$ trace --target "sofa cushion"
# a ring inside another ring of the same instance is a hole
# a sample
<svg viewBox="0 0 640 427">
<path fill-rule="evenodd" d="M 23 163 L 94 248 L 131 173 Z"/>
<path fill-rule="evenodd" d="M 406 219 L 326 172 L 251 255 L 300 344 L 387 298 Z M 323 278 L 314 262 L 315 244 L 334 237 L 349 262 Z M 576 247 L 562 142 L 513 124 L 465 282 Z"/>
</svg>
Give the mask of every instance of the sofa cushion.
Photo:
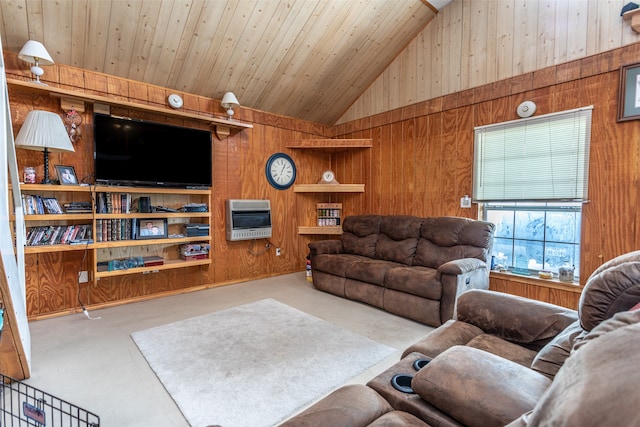
<svg viewBox="0 0 640 427">
<path fill-rule="evenodd" d="M 536 352 L 520 345 L 509 342 L 493 335 L 485 334 L 480 334 L 467 343 L 467 346 L 479 349 L 493 354 L 519 364 L 525 367 L 529 367 L 534 359 Z"/>
<path fill-rule="evenodd" d="M 635 258 L 630 257 L 630 253 L 623 256 L 624 262 L 616 262 L 615 258 L 606 264 L 610 267 L 603 269 L 599 268 L 588 279 L 582 292 L 579 303 L 579 316 L 581 325 L 586 331 L 590 331 L 601 322 L 612 317 L 615 313 L 628 310 L 640 301 L 640 254 L 635 252 Z"/>
<path fill-rule="evenodd" d="M 368 426 L 369 427 L 429 427 L 429 424 L 428 424 L 416 417 L 406 412 L 400 411 L 392 411 L 383 415 Z"/>
<path fill-rule="evenodd" d="M 617 313 L 611 318 L 601 323 L 591 331 L 585 334 L 582 334 L 576 338 L 574 345 L 571 351 L 573 352 L 583 346 L 587 343 L 615 330 L 634 324 L 640 323 L 640 310 L 634 307 L 632 310 L 623 312 Z"/>
<path fill-rule="evenodd" d="M 380 236 L 376 245 L 376 258 L 386 260 L 393 261 L 409 265 L 413 263 L 423 218 L 401 215 L 395 216 L 383 216 L 380 228 Z"/>
<path fill-rule="evenodd" d="M 370 258 L 375 258 L 376 243 L 378 239 L 380 231 L 381 216 L 375 215 L 358 215 L 346 217 L 343 224 L 343 233 L 341 237 L 344 253 L 360 255 Z"/>
<path fill-rule="evenodd" d="M 421 237 L 418 242 L 414 264 L 435 268 L 451 260 L 466 258 L 477 258 L 486 262 L 492 246 L 491 240 L 494 227 L 492 223 L 456 217 L 439 217 L 435 218 L 425 218 L 421 227 Z"/>
<path fill-rule="evenodd" d="M 486 333 L 497 336 L 512 342 L 523 344 L 532 349 L 541 349 L 558 334 L 577 319 L 577 313 L 573 310 L 547 303 L 509 294 L 486 290 L 473 289 L 464 293 L 458 298 L 457 309 L 457 319 L 478 326 Z"/>
<path fill-rule="evenodd" d="M 366 282 L 380 286 L 384 286 L 386 274 L 395 267 L 398 267 L 400 264 L 394 262 L 381 260 L 371 260 L 366 258 L 353 263 L 352 263 L 345 272 L 346 278 L 355 279 L 364 282 Z"/>
<path fill-rule="evenodd" d="M 476 426 L 480 427 L 503 426 L 534 407 L 552 381 L 532 370 L 511 361 L 477 349 L 466 346 L 454 346 L 442 353 L 416 373 L 411 383 L 411 388 L 424 399 L 465 425 L 471 427 Z"/>
<path fill-rule="evenodd" d="M 552 379 L 553 378 L 569 356 L 574 343 L 584 332 L 579 321 L 576 321 L 566 328 L 554 338 L 537 353 L 530 367 Z"/>
<path fill-rule="evenodd" d="M 346 271 L 351 268 L 352 264 L 369 259 L 365 257 L 356 255 L 346 254 L 322 254 L 315 257 L 314 256 L 313 265 L 314 270 L 320 271 L 342 277 L 346 277 Z"/>
<path fill-rule="evenodd" d="M 371 388 L 360 384 L 354 384 L 341 387 L 293 418 L 283 423 L 280 427 L 307 427 L 318 426 L 349 427 L 366 427 L 384 414 L 393 410 L 389 403 Z"/>
<path fill-rule="evenodd" d="M 440 281 L 436 276 L 437 270 L 430 268 L 417 266 L 411 267 L 398 266 L 389 270 L 387 273 L 384 285 L 387 288 L 434 300 L 439 300 L 442 295 L 442 286 Z"/>
<path fill-rule="evenodd" d="M 402 355 L 403 358 L 413 352 L 421 353 L 432 358 L 443 352 L 454 345 L 465 345 L 474 338 L 479 335 L 484 333 L 480 328 L 468 323 L 452 319 L 450 319 L 421 339 L 406 349 Z"/>
<path fill-rule="evenodd" d="M 640 371 L 636 362 L 640 353 L 640 322 L 619 328 L 590 341 L 573 352 L 556 375 L 551 386 L 538 402 L 534 409 L 509 425 L 510 427 L 535 426 L 598 427 L 605 426 L 640 426 L 640 394 L 637 389 L 640 382 Z"/>
</svg>

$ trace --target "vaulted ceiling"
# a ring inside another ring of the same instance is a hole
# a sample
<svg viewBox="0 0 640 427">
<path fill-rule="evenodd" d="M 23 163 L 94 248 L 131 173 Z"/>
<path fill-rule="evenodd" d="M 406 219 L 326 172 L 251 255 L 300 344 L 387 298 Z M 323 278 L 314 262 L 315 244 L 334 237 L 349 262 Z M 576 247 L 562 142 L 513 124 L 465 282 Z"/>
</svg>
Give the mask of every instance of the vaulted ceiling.
<svg viewBox="0 0 640 427">
<path fill-rule="evenodd" d="M 329 125 L 333 125 L 349 107 L 450 0 L 54 0 L 1 0 L 0 5 L 1 36 L 4 49 L 17 53 L 28 39 L 42 41 L 56 63 L 75 66 L 221 100 L 225 91 L 233 91 L 243 106 Z"/>
</svg>

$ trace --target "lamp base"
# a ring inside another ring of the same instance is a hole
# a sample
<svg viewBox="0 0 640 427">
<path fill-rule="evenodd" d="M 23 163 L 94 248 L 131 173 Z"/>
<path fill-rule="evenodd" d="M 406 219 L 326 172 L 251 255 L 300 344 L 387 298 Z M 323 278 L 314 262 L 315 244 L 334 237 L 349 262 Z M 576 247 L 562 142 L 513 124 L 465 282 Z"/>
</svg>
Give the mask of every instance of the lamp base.
<svg viewBox="0 0 640 427">
<path fill-rule="evenodd" d="M 54 183 L 50 180 L 49 169 L 49 151 L 47 147 L 45 147 L 44 152 L 44 175 L 43 179 L 41 183 L 44 184 L 50 184 Z"/>
</svg>

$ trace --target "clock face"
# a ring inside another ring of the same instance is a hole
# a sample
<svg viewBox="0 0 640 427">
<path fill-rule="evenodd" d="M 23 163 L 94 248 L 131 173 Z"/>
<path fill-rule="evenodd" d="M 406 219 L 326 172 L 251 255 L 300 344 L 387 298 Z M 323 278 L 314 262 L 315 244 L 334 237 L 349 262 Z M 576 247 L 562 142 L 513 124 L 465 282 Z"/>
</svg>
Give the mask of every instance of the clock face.
<svg viewBox="0 0 640 427">
<path fill-rule="evenodd" d="M 322 176 L 324 181 L 327 182 L 332 182 L 335 178 L 335 176 L 333 172 L 331 171 L 325 171 Z"/>
<path fill-rule="evenodd" d="M 275 153 L 268 159 L 265 170 L 266 176 L 268 181 L 273 187 L 281 190 L 289 188 L 294 182 L 296 177 L 296 169 L 295 164 L 289 156 L 283 153 Z"/>
</svg>

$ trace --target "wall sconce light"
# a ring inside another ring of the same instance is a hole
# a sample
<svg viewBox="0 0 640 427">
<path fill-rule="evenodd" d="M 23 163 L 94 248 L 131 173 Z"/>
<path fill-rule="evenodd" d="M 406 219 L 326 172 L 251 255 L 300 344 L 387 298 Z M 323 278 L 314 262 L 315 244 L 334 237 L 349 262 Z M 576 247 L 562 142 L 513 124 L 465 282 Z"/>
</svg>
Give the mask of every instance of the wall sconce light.
<svg viewBox="0 0 640 427">
<path fill-rule="evenodd" d="M 227 110 L 227 114 L 231 120 L 234 113 L 233 109 L 240 105 L 238 100 L 236 96 L 231 92 L 226 92 L 223 97 L 221 104 L 222 107 Z"/>
<path fill-rule="evenodd" d="M 22 48 L 18 55 L 20 59 L 26 62 L 34 64 L 31 68 L 31 72 L 37 78 L 33 81 L 36 83 L 42 83 L 39 78 L 44 74 L 44 70 L 39 66 L 49 66 L 55 63 L 42 43 L 32 40 L 28 40 Z"/>
<path fill-rule="evenodd" d="M 75 151 L 60 116 L 56 113 L 39 110 L 32 110 L 28 114 L 15 140 L 15 145 L 21 148 L 40 151 L 44 151 L 44 184 L 50 184 L 49 171 L 49 161 L 48 156 L 50 151 L 68 151 L 73 152 Z"/>
</svg>

